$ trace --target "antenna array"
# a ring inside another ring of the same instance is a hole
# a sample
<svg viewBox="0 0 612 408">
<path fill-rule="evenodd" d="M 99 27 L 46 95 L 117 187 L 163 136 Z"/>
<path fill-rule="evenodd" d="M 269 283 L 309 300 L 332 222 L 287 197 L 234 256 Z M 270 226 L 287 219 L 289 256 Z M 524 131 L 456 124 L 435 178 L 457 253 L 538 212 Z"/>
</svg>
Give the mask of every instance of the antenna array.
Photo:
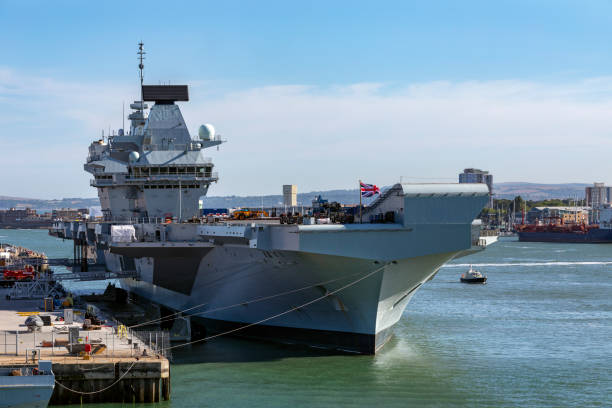
<svg viewBox="0 0 612 408">
<path fill-rule="evenodd" d="M 145 58 L 144 54 L 145 56 L 146 52 L 143 50 L 144 45 L 142 41 L 138 43 L 139 49 L 137 53 L 138 55 L 139 63 L 138 67 L 139 69 L 139 73 L 141 88 L 142 89 L 143 82 L 144 76 L 144 66 L 143 61 Z"/>
</svg>

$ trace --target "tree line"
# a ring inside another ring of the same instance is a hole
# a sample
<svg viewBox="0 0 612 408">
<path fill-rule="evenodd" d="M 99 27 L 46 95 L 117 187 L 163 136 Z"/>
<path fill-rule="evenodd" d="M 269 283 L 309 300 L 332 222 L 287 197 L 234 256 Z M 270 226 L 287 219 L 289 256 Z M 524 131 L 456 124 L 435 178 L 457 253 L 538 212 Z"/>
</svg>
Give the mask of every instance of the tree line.
<svg viewBox="0 0 612 408">
<path fill-rule="evenodd" d="M 481 212 L 478 218 L 485 220 L 492 220 L 496 218 L 500 218 L 506 222 L 511 215 L 513 210 L 517 214 L 524 210 L 526 215 L 533 207 L 547 207 L 570 206 L 576 205 L 575 199 L 571 198 L 561 199 L 529 200 L 524 200 L 520 195 L 512 199 L 494 199 L 492 208 L 484 208 Z M 578 205 L 581 205 L 579 200 Z"/>
</svg>

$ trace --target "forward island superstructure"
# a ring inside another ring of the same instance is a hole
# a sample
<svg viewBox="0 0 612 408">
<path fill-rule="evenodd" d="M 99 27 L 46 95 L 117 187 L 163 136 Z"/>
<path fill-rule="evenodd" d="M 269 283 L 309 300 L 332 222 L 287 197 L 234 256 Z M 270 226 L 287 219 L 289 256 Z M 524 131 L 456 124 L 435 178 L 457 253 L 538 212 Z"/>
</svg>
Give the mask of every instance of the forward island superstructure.
<svg viewBox="0 0 612 408">
<path fill-rule="evenodd" d="M 180 110 L 175 101 L 188 101 L 188 89 L 186 85 L 161 86 L 142 85 L 143 100 L 130 104 L 133 111 L 128 117 L 131 122 L 130 131 L 125 134 L 121 128 L 118 135 L 95 141 L 90 146 L 85 170 L 93 174 L 91 185 L 97 187 L 104 219 L 110 221 L 176 218 L 181 220 L 199 216 L 198 199 L 206 194 L 210 183 L 218 181 L 217 174 L 212 171 L 213 165 L 211 159 L 204 156 L 204 149 L 221 144 L 222 140 L 216 135 L 211 125 L 204 125 L 200 128 L 199 137 L 194 139 L 190 135 Z M 147 101 L 155 102 L 147 116 Z"/>
<path fill-rule="evenodd" d="M 218 179 L 212 161 L 203 154 L 205 149 L 223 143 L 211 125 L 203 125 L 196 136 L 190 135 L 177 103 L 188 100 L 188 86 L 142 85 L 142 98 L 132 104 L 130 131 L 92 143 L 85 169 L 94 175 L 91 185 L 98 189 L 104 220 L 55 224 L 50 233 L 58 237 L 74 239 L 86 255 L 113 272 L 133 272 L 133 278 L 121 279 L 121 285 L 129 291 L 173 311 L 184 311 L 212 332 L 241 328 L 236 334 L 364 353 L 374 353 L 388 340 L 391 330 L 420 286 L 433 277 L 443 264 L 478 248 L 478 226 L 474 227 L 473 220 L 489 200 L 489 192 L 485 184 L 396 184 L 387 190 L 370 206 L 363 208 L 363 223 L 327 224 L 281 224 L 277 218 L 239 221 L 199 218 L 198 201 Z M 154 102 L 147 116 L 147 102 Z"/>
</svg>

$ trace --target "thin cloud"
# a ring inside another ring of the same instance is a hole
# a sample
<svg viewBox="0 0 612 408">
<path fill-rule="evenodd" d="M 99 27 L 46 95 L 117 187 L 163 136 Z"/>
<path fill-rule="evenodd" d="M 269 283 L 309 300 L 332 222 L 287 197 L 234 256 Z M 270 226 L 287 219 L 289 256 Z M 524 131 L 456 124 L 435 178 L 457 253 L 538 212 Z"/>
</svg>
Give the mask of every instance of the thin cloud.
<svg viewBox="0 0 612 408">
<path fill-rule="evenodd" d="M 515 80 L 451 82 L 443 81 L 410 84 L 370 83 L 325 87 L 297 85 L 233 89 L 225 82 L 219 90 L 206 80 L 191 87 L 191 103 L 182 104 L 183 113 L 193 135 L 200 124 L 210 122 L 230 142 L 211 152 L 222 180 L 211 188 L 210 195 L 277 193 L 284 183 L 296 183 L 301 191 L 352 187 L 359 178 L 388 185 L 403 177 L 453 179 L 463 167 L 478 166 L 491 170 L 498 180 L 519 180 L 549 182 L 590 181 L 603 179 L 612 172 L 612 164 L 605 153 L 612 147 L 612 78 L 605 77 L 560 84 Z M 74 83 L 24 75 L 6 68 L 0 68 L 0 142 L 9 160 L 0 164 L 5 175 L 10 163 L 11 172 L 40 175 L 26 183 L 8 180 L 3 183 L 5 195 L 58 197 L 63 196 L 94 196 L 96 191 L 90 189 L 82 165 L 90 141 L 100 136 L 102 129 L 121 127 L 121 102 L 129 103 L 139 90 L 132 84 Z"/>
</svg>

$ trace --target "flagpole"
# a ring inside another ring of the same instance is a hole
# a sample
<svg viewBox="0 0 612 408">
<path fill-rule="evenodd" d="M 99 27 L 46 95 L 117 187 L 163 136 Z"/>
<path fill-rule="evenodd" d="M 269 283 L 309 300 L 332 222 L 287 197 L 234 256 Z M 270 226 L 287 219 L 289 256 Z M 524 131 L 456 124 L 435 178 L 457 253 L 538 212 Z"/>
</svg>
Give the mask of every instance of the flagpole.
<svg viewBox="0 0 612 408">
<path fill-rule="evenodd" d="M 359 180 L 359 189 L 360 205 L 360 224 L 362 224 L 362 197 L 361 184 L 361 180 Z"/>
</svg>

